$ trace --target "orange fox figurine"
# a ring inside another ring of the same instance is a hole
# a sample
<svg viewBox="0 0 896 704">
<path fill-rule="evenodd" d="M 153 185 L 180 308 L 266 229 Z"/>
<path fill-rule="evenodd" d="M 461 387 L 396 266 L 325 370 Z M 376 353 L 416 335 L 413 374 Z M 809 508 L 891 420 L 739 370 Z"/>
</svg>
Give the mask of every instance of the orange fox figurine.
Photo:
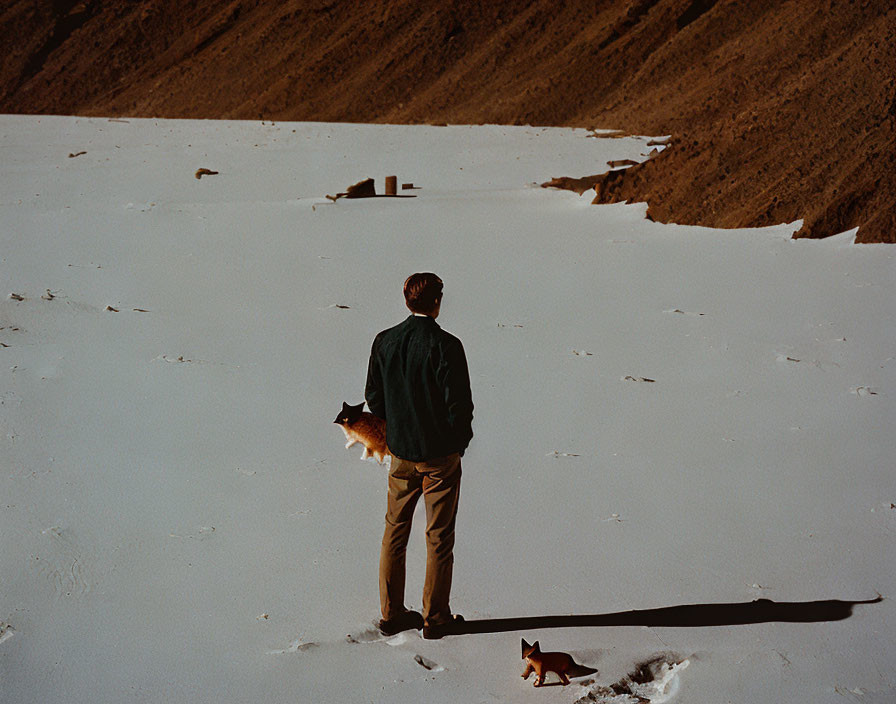
<svg viewBox="0 0 896 704">
<path fill-rule="evenodd" d="M 596 669 L 577 664 L 569 654 L 561 652 L 541 652 L 538 641 L 531 645 L 522 638 L 522 657 L 527 663 L 525 671 L 522 675 L 523 679 L 527 679 L 534 672 L 536 676 L 534 683 L 535 687 L 542 686 L 547 672 L 553 672 L 558 675 L 563 686 L 570 684 L 569 676 L 578 677 L 596 673 Z"/>
<path fill-rule="evenodd" d="M 362 460 L 372 456 L 375 461 L 382 464 L 391 454 L 386 444 L 386 433 L 384 420 L 368 412 L 363 411 L 364 403 L 352 407 L 344 402 L 342 410 L 334 422 L 341 426 L 347 441 L 345 447 L 349 448 L 358 443 L 363 444 Z"/>
</svg>

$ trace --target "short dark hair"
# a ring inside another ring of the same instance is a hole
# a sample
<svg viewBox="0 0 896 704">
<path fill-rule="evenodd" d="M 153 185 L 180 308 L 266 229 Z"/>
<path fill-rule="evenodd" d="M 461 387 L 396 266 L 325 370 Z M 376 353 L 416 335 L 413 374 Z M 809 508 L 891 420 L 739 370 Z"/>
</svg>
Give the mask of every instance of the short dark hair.
<svg viewBox="0 0 896 704">
<path fill-rule="evenodd" d="M 404 286 L 404 294 L 407 307 L 414 313 L 429 314 L 433 312 L 441 299 L 443 287 L 443 282 L 438 276 L 432 273 L 414 273 L 406 280 Z"/>
</svg>

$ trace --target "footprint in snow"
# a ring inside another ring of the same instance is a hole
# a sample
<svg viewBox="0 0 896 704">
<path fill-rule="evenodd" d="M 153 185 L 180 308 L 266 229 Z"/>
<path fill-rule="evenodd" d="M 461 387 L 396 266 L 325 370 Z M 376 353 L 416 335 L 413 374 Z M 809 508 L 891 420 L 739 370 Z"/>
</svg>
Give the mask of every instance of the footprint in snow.
<svg viewBox="0 0 896 704">
<path fill-rule="evenodd" d="M 679 314 L 692 317 L 701 317 L 705 315 L 704 313 L 696 312 L 689 312 L 675 308 L 677 309 L 664 310 L 663 313 L 675 314 Z"/>
<path fill-rule="evenodd" d="M 182 354 L 175 358 L 167 355 L 160 355 L 151 361 L 163 361 L 170 364 L 194 364 L 207 365 L 235 367 L 238 368 L 238 365 L 233 365 L 223 362 L 217 362 L 201 359 L 186 358 Z"/>
<path fill-rule="evenodd" d="M 169 538 L 184 539 L 195 539 L 204 540 L 212 537 L 216 530 L 214 526 L 199 526 L 201 527 L 185 532 L 184 534 L 174 533 L 169 534 Z"/>
<path fill-rule="evenodd" d="M 385 642 L 393 646 L 401 645 L 409 641 L 412 633 L 416 634 L 416 631 L 404 631 L 392 636 L 384 636 L 375 625 L 371 627 L 356 633 L 347 634 L 345 638 L 346 642 L 359 644 L 364 643 Z"/>
<path fill-rule="evenodd" d="M 860 397 L 873 396 L 878 395 L 877 391 L 871 387 L 863 386 L 859 386 L 851 389 L 850 392 Z"/>
<path fill-rule="evenodd" d="M 439 672 L 444 671 L 445 668 L 417 653 L 414 657 L 415 662 L 425 669 L 429 671 L 435 672 Z"/>
<path fill-rule="evenodd" d="M 367 643 L 383 641 L 387 639 L 375 626 L 362 631 L 346 635 L 346 642 L 351 643 Z"/>
<path fill-rule="evenodd" d="M 95 581 L 92 566 L 92 555 L 81 547 L 73 531 L 56 526 L 41 531 L 46 538 L 42 545 L 40 554 L 33 557 L 33 566 L 41 576 L 52 585 L 56 597 L 82 596 L 90 592 Z"/>
<path fill-rule="evenodd" d="M 313 642 L 305 642 L 300 638 L 291 642 L 289 646 L 285 649 L 271 650 L 267 651 L 267 655 L 279 655 L 291 653 L 303 652 L 317 647 L 317 644 Z"/>
<path fill-rule="evenodd" d="M 136 210 L 140 212 L 148 212 L 156 206 L 156 202 L 150 202 L 142 204 L 136 204 L 130 201 L 123 209 L 130 210 Z"/>
<path fill-rule="evenodd" d="M 688 659 L 682 659 L 670 654 L 664 654 L 635 666 L 632 671 L 610 686 L 605 686 L 594 682 L 586 683 L 587 693 L 574 704 L 659 704 L 670 700 L 681 690 L 680 674 L 690 664 Z"/>
<path fill-rule="evenodd" d="M 187 363 L 192 363 L 194 360 L 186 358 L 182 355 L 178 356 L 177 358 L 171 357 L 167 355 L 161 355 L 157 357 L 152 361 L 163 361 L 169 363 L 174 363 L 178 364 Z"/>
<path fill-rule="evenodd" d="M 15 629 L 9 624 L 4 622 L 0 622 L 0 644 L 12 637 L 15 633 Z"/>
<path fill-rule="evenodd" d="M 781 362 L 786 362 L 797 363 L 801 362 L 801 359 L 796 358 L 789 356 L 785 354 L 778 354 L 776 357 L 776 361 Z"/>
<path fill-rule="evenodd" d="M 786 363 L 801 363 L 805 361 L 808 365 L 824 370 L 830 367 L 834 367 L 838 368 L 841 366 L 837 363 L 824 360 L 805 360 L 802 358 L 797 358 L 784 353 L 779 353 L 776 357 L 776 361 Z"/>
</svg>

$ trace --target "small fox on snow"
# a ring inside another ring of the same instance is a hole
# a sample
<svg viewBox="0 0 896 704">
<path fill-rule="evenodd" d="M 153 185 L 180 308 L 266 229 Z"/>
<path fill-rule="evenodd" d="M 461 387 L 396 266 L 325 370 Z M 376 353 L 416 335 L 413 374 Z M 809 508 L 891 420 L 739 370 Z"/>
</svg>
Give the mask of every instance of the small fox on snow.
<svg viewBox="0 0 896 704">
<path fill-rule="evenodd" d="M 541 652 L 538 640 L 533 644 L 528 643 L 522 638 L 522 657 L 527 663 L 526 668 L 522 675 L 523 679 L 527 679 L 534 672 L 536 676 L 534 683 L 535 687 L 542 686 L 547 672 L 553 672 L 558 675 L 563 686 L 570 684 L 569 677 L 579 677 L 596 673 L 596 669 L 577 664 L 569 654 L 561 652 Z"/>
<path fill-rule="evenodd" d="M 334 422 L 341 426 L 347 441 L 345 447 L 349 448 L 358 443 L 363 444 L 362 460 L 371 456 L 381 465 L 391 454 L 386 444 L 386 432 L 384 420 L 368 412 L 363 411 L 364 403 L 352 407 L 344 402 L 342 410 Z"/>
</svg>

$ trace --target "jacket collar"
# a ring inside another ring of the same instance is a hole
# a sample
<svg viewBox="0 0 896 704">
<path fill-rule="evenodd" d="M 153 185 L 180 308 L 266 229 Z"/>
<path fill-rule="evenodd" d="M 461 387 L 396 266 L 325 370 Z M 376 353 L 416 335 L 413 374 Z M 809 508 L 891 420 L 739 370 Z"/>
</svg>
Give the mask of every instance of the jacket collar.
<svg viewBox="0 0 896 704">
<path fill-rule="evenodd" d="M 409 324 L 426 325 L 430 325 L 430 324 L 438 326 L 436 319 L 431 317 L 432 316 L 413 314 L 413 313 L 405 320 Z"/>
</svg>

